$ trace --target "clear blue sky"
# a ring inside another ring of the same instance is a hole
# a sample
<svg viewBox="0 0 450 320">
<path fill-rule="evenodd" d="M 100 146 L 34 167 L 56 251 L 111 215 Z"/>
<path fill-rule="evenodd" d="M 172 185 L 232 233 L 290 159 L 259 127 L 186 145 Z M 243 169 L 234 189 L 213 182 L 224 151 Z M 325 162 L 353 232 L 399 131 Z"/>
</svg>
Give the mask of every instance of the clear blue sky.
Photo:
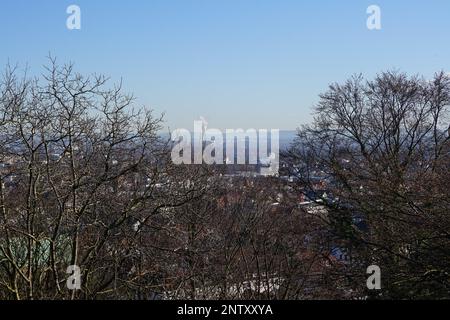
<svg viewBox="0 0 450 320">
<path fill-rule="evenodd" d="M 21 0 L 3 1 L 0 6 L 0 64 L 5 65 L 9 61 L 23 65 L 28 63 L 33 73 L 40 73 L 49 51 L 61 62 L 74 61 L 81 72 L 94 72 L 106 74 L 117 80 L 123 77 L 126 89 L 137 96 L 139 103 L 148 105 L 158 112 L 166 112 L 166 125 L 172 128 L 192 128 L 193 120 L 203 116 L 208 120 L 210 127 L 227 128 L 266 128 L 293 129 L 311 120 L 311 108 L 317 101 L 317 97 L 332 81 L 342 81 L 354 73 L 362 73 L 369 78 L 379 71 L 393 68 L 412 73 L 419 73 L 428 77 L 438 70 L 450 70 L 450 1 L 360 0 L 349 1 L 253 0 L 107 0 L 47 0 L 37 1 Z M 381 6 L 382 31 L 369 31 L 366 27 L 366 9 L 371 3 Z M 66 7 L 71 4 L 79 5 L 82 13 L 82 29 L 70 31 L 66 27 Z"/>
</svg>

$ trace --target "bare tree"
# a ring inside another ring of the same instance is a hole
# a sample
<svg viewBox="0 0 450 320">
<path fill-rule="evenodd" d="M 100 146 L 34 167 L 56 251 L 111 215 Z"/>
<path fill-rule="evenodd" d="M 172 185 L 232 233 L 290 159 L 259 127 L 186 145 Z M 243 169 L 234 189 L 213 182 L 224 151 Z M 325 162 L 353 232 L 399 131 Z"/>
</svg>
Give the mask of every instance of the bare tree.
<svg viewBox="0 0 450 320">
<path fill-rule="evenodd" d="M 203 183 L 185 185 L 186 179 L 201 179 L 201 173 L 174 167 L 169 160 L 168 145 L 157 136 L 162 118 L 154 118 L 150 110 L 134 107 L 134 96 L 123 94 L 121 84 L 108 88 L 105 76 L 84 76 L 75 72 L 72 65 L 58 66 L 52 58 L 45 74 L 39 79 L 17 79 L 15 70 L 8 69 L 1 84 L 0 125 L 1 148 L 0 199 L 2 234 L 0 238 L 0 290 L 2 297 L 19 299 L 58 298 L 83 298 L 119 297 L 127 292 L 131 279 L 135 282 L 144 274 L 135 273 L 136 267 L 133 263 L 143 255 L 138 239 L 139 231 L 152 216 L 160 214 L 164 209 L 180 206 L 200 196 L 205 190 Z M 66 267 L 77 264 L 82 270 L 82 290 L 69 291 L 66 287 Z"/>
<path fill-rule="evenodd" d="M 358 75 L 343 84 L 334 84 L 320 97 L 314 123 L 301 129 L 297 140 L 288 157 L 292 172 L 300 179 L 303 190 L 328 208 L 328 223 L 334 239 L 334 246 L 345 247 L 352 255 L 352 265 L 348 268 L 350 282 L 347 287 L 361 293 L 387 298 L 439 298 L 448 297 L 450 286 L 449 269 L 450 233 L 449 194 L 447 183 L 449 176 L 449 132 L 450 78 L 442 72 L 436 74 L 430 81 L 396 72 L 385 72 L 368 82 Z M 373 263 L 379 265 L 382 271 L 383 291 L 379 292 L 365 292 L 365 268 Z M 326 187 L 318 187 L 317 180 L 326 181 Z M 325 188 L 327 193 L 320 192 Z"/>
</svg>

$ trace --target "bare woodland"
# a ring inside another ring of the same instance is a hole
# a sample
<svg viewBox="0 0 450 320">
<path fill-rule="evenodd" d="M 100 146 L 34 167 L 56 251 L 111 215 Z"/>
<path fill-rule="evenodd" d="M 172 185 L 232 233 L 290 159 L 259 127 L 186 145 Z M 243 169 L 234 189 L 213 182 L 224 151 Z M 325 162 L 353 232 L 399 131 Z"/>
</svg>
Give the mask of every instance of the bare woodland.
<svg viewBox="0 0 450 320">
<path fill-rule="evenodd" d="M 124 93 L 121 83 L 113 84 L 104 76 L 78 74 L 71 64 L 60 66 L 52 59 L 41 77 L 31 78 L 12 67 L 5 68 L 0 84 L 0 299 L 375 299 L 448 298 L 450 290 L 450 213 L 449 175 L 450 157 L 449 131 L 450 78 L 441 72 L 429 80 L 388 71 L 369 81 L 357 75 L 343 84 L 334 84 L 319 98 L 314 123 L 299 129 L 297 140 L 283 156 L 282 173 L 295 178 L 288 181 L 275 177 L 226 177 L 217 165 L 173 165 L 170 158 L 170 143 L 157 134 L 163 125 L 163 118 L 136 104 L 133 96 Z M 374 263 L 382 269 L 382 291 L 369 291 L 366 286 L 366 267 Z M 66 286 L 68 265 L 79 265 L 81 272 L 81 290 L 69 290 Z M 346 252 L 346 259 L 337 259 L 331 253 L 336 247 Z"/>
</svg>

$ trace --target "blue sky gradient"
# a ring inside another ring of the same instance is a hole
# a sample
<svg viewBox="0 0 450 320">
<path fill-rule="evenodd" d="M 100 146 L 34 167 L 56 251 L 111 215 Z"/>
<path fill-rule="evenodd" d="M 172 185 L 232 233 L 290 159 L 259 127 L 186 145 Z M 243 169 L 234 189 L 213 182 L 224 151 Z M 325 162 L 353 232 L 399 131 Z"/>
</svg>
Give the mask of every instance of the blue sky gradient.
<svg viewBox="0 0 450 320">
<path fill-rule="evenodd" d="M 138 103 L 150 106 L 158 113 L 166 111 L 166 126 L 172 128 L 192 128 L 194 120 L 202 116 L 208 120 L 210 127 L 225 128 L 266 128 L 293 129 L 311 120 L 311 108 L 317 102 L 319 93 L 324 91 L 331 82 L 344 80 L 354 73 L 362 73 L 369 78 L 383 70 L 396 69 L 413 74 L 418 73 L 428 77 L 438 70 L 450 70 L 450 1 L 376 1 L 226 0 L 152 0 L 148 1 L 88 0 L 49 0 L 35 1 L 23 0 L 3 1 L 0 7 L 0 64 L 5 65 L 8 61 L 30 66 L 32 73 L 39 74 L 49 52 L 61 62 L 74 61 L 79 72 L 108 74 L 115 80 L 123 79 L 126 90 L 134 93 L 138 98 Z M 372 4 L 380 5 L 382 15 L 382 30 L 372 32 L 366 28 L 366 8 Z M 79 5 L 82 13 L 82 30 L 67 30 L 66 25 L 66 8 L 71 4 Z"/>
</svg>

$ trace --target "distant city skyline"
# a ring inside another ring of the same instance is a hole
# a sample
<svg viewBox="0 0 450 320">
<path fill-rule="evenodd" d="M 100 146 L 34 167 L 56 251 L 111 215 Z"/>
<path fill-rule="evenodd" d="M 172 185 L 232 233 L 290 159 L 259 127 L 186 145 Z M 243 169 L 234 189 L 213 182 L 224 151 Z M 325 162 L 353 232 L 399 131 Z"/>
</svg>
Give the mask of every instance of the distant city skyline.
<svg viewBox="0 0 450 320">
<path fill-rule="evenodd" d="M 450 47 L 446 35 L 450 27 L 450 1 L 433 1 L 433 7 L 427 1 L 323 1 L 319 3 L 294 0 L 274 1 L 262 0 L 159 0 L 130 2 L 73 0 L 69 1 L 44 0 L 38 1 L 18 0 L 4 3 L 0 12 L 0 33 L 3 43 L 0 53 L 0 65 L 19 64 L 22 68 L 28 65 L 32 74 L 41 74 L 49 52 L 61 63 L 73 61 L 77 70 L 83 73 L 99 73 L 111 76 L 112 83 L 123 79 L 124 88 L 135 95 L 139 105 L 146 105 L 155 110 L 155 114 L 165 113 L 165 129 L 191 128 L 193 121 L 205 117 L 213 128 L 259 128 L 291 130 L 312 120 L 312 108 L 318 100 L 318 94 L 326 90 L 330 83 L 343 81 L 353 74 L 360 73 L 369 78 L 384 70 L 393 69 L 430 77 L 438 70 L 450 71 Z M 81 30 L 67 30 L 66 25 L 66 8 L 73 3 L 81 8 Z M 381 8 L 382 30 L 368 30 L 366 26 L 367 7 L 374 4 Z"/>
</svg>

